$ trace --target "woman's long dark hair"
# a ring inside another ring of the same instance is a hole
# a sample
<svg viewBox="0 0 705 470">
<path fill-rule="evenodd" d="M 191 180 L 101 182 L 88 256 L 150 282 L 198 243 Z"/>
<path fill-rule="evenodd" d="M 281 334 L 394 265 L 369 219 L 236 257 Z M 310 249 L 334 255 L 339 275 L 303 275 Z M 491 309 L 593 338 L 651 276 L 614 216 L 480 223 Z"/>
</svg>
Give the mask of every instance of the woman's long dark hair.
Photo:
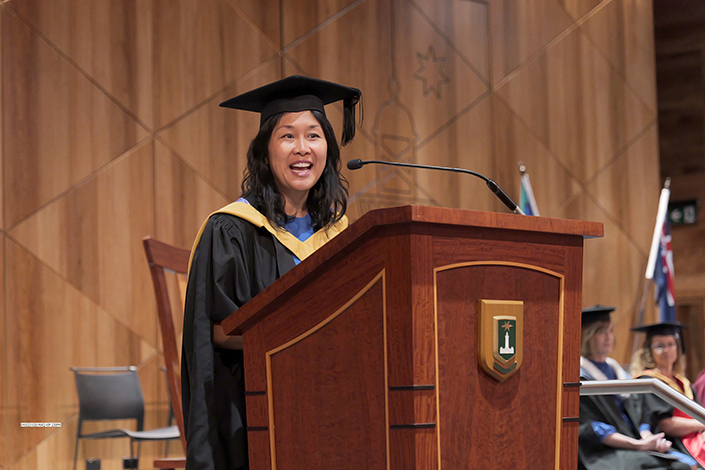
<svg viewBox="0 0 705 470">
<path fill-rule="evenodd" d="M 242 196 L 269 220 L 274 227 L 279 228 L 292 218 L 285 213 L 285 202 L 275 183 L 274 177 L 268 164 L 268 147 L 271 136 L 283 114 L 278 114 L 269 118 L 262 124 L 256 137 L 252 140 L 247 153 L 247 166 L 242 184 Z M 327 155 L 325 168 L 320 178 L 310 190 L 307 199 L 307 208 L 314 230 L 331 226 L 342 218 L 347 208 L 348 182 L 340 172 L 341 165 L 340 152 L 332 126 L 323 113 L 313 110 L 312 113 L 321 126 L 327 143 Z"/>
</svg>

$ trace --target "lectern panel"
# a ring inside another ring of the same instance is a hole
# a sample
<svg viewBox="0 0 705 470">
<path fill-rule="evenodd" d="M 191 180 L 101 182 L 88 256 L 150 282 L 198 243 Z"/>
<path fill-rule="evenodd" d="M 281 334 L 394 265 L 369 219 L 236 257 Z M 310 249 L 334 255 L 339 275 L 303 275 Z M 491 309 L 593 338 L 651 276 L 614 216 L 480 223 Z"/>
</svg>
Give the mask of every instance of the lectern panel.
<svg viewBox="0 0 705 470">
<path fill-rule="evenodd" d="M 560 412 L 558 390 L 562 384 L 560 338 L 563 312 L 561 305 L 563 284 L 562 277 L 543 271 L 517 266 L 479 264 L 438 271 L 436 276 L 437 304 L 439 388 L 439 427 L 442 469 L 469 468 L 556 469 L 557 427 Z M 523 300 L 523 363 L 515 374 L 503 381 L 492 378 L 478 366 L 478 300 Z"/>
<path fill-rule="evenodd" d="M 268 353 L 271 398 L 270 405 L 273 469 L 373 469 L 387 469 L 388 427 L 386 381 L 385 311 L 384 304 L 384 277 L 380 275 L 356 301 L 337 312 L 313 329 L 282 348 Z"/>
</svg>

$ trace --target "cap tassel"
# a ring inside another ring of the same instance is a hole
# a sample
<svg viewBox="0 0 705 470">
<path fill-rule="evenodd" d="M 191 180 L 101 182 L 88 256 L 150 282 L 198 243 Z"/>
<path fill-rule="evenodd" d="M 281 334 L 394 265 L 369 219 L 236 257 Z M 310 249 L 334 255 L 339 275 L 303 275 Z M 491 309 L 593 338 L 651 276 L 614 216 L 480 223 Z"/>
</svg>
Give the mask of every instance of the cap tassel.
<svg viewBox="0 0 705 470">
<path fill-rule="evenodd" d="M 360 96 L 355 96 L 344 99 L 344 106 L 343 129 L 341 140 L 341 146 L 344 146 L 354 139 L 356 127 L 355 120 L 355 106 L 360 100 Z M 360 109 L 360 126 L 362 123 L 362 109 Z"/>
</svg>

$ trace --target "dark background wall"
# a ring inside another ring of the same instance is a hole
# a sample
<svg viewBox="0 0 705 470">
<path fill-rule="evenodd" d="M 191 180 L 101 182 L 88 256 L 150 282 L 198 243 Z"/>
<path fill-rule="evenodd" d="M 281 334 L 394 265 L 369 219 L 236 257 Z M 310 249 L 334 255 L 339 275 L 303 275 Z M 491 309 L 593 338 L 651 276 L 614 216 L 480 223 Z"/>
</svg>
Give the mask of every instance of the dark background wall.
<svg viewBox="0 0 705 470">
<path fill-rule="evenodd" d="M 679 319 L 689 324 L 690 328 L 685 335 L 690 348 L 688 370 L 692 378 L 705 366 L 705 347 L 702 340 L 705 336 L 705 214 L 703 210 L 705 203 L 705 6 L 702 2 L 682 0 L 654 0 L 654 19 L 658 98 L 659 137 L 661 180 L 671 177 L 672 201 L 696 199 L 700 201 L 697 225 L 672 227 L 676 297 Z"/>
</svg>

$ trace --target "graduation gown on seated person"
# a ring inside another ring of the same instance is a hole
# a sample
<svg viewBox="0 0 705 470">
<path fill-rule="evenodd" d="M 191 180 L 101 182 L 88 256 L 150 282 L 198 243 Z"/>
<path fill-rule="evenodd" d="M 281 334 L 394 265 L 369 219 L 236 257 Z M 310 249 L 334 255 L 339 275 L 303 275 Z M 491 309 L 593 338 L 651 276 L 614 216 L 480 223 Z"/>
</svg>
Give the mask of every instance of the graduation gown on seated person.
<svg viewBox="0 0 705 470">
<path fill-rule="evenodd" d="M 652 393 L 643 394 L 644 416 L 647 423 L 649 423 L 654 432 L 663 432 L 660 428 L 660 423 L 663 419 L 673 417 L 675 408 L 664 400 Z M 653 370 L 643 371 L 638 378 L 642 379 L 652 378 L 656 378 L 664 382 L 677 391 L 682 393 L 688 398 L 700 404 L 693 388 L 687 378 L 679 376 L 683 384 L 686 388 L 684 390 L 676 383 L 669 378 Z M 690 455 L 697 459 L 698 456 L 693 456 L 680 438 L 668 435 L 666 436 L 672 443 L 672 448 L 687 455 Z"/>
<path fill-rule="evenodd" d="M 235 470 L 247 464 L 243 356 L 242 351 L 215 348 L 212 339 L 214 324 L 223 320 L 295 266 L 294 256 L 302 260 L 347 226 L 347 217 L 327 230 L 319 230 L 305 242 L 301 242 L 289 233 L 274 229 L 263 215 L 245 202 L 235 202 L 211 215 L 201 228 L 192 251 L 184 314 L 182 358 L 182 401 L 187 447 L 187 470 Z"/>
<path fill-rule="evenodd" d="M 580 396 L 579 453 L 579 459 L 584 468 L 588 470 L 625 470 L 640 469 L 689 470 L 689 466 L 676 460 L 660 457 L 641 451 L 619 449 L 604 445 L 594 431 L 591 422 L 596 421 L 614 426 L 617 432 L 636 439 L 640 438 L 638 427 L 642 421 L 641 417 L 643 409 L 642 403 L 638 395 L 633 395 L 624 401 L 625 412 L 631 423 L 625 421 L 620 410 L 616 404 L 613 396 L 604 395 Z M 581 381 L 592 380 L 605 380 L 601 377 L 596 377 L 581 367 Z M 587 359 L 581 358 L 581 365 Z"/>
</svg>

